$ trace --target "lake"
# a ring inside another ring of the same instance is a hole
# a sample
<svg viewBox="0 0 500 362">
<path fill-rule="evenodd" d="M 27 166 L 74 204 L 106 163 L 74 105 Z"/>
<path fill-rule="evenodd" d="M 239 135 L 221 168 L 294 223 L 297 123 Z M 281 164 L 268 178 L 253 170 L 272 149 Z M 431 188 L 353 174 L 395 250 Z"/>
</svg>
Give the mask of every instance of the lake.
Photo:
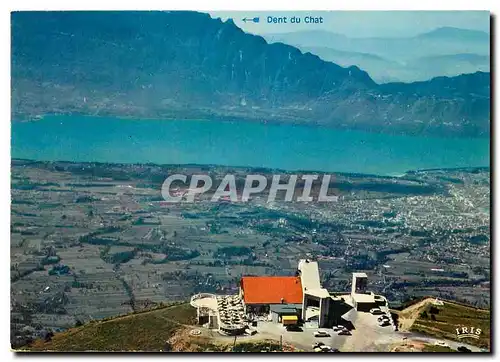
<svg viewBox="0 0 500 362">
<path fill-rule="evenodd" d="M 140 120 L 79 116 L 48 116 L 35 122 L 12 122 L 12 158 L 19 158 L 48 161 L 62 160 L 67 161 L 87 161 L 120 163 L 197 164 L 210 164 L 278 168 L 288 170 L 312 170 L 330 172 L 350 172 L 383 175 L 397 175 L 415 169 L 489 166 L 489 138 L 443 138 L 404 136 L 381 134 L 294 125 L 270 124 L 243 122 L 183 120 Z"/>
</svg>

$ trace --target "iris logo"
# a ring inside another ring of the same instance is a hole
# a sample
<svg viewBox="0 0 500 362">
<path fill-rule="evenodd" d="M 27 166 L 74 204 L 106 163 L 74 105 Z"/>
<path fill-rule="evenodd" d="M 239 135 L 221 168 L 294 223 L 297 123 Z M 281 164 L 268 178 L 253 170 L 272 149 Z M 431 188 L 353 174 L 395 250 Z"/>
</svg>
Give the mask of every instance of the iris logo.
<svg viewBox="0 0 500 362">
<path fill-rule="evenodd" d="M 470 327 L 461 327 L 457 328 L 456 329 L 457 336 L 459 339 L 468 338 L 473 338 L 478 339 L 482 332 L 482 330 L 478 328 Z"/>
</svg>

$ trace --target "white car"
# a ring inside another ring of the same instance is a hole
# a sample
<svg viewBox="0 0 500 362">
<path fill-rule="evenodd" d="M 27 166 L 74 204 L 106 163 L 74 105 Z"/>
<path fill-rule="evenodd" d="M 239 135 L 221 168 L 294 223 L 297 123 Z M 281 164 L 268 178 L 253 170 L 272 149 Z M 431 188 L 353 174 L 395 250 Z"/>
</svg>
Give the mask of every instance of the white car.
<svg viewBox="0 0 500 362">
<path fill-rule="evenodd" d="M 314 337 L 330 337 L 330 334 L 325 331 L 320 331 L 322 330 L 314 332 Z"/>
<path fill-rule="evenodd" d="M 446 342 L 442 341 L 436 341 L 434 344 L 434 345 L 444 347 L 449 347 L 449 346 Z"/>
<path fill-rule="evenodd" d="M 337 326 L 332 327 L 332 329 L 335 333 L 336 332 L 343 330 L 345 327 L 341 325 L 337 325 Z"/>
<path fill-rule="evenodd" d="M 384 314 L 384 313 L 381 309 L 377 308 L 372 308 L 370 311 L 371 314 L 376 315 Z"/>
<path fill-rule="evenodd" d="M 319 347 L 326 345 L 322 342 L 317 342 L 313 344 L 312 347 L 313 349 L 317 348 L 321 348 Z"/>
</svg>

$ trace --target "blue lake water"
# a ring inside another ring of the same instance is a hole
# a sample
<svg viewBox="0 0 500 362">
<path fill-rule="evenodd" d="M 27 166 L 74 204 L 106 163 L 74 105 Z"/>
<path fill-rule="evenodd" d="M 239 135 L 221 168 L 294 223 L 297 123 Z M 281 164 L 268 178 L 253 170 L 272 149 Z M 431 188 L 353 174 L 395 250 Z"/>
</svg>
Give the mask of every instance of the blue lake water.
<svg viewBox="0 0 500 362">
<path fill-rule="evenodd" d="M 278 168 L 288 170 L 312 170 L 332 172 L 351 172 L 384 175 L 394 175 L 417 169 L 489 166 L 489 138 L 441 138 L 401 136 L 292 125 L 285 125 L 242 122 L 179 120 L 133 120 L 99 117 L 67 116 L 47 116 L 37 122 L 12 122 L 12 157 L 48 161 L 58 160 L 133 163 L 184 164 L 189 163 Z"/>
</svg>

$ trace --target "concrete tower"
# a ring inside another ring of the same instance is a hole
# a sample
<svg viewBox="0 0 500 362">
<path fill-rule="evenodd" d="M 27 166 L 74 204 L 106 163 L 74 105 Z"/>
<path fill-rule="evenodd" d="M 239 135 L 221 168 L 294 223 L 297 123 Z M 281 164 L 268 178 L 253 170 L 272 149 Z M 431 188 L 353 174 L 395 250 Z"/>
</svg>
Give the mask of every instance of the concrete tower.
<svg viewBox="0 0 500 362">
<path fill-rule="evenodd" d="M 367 282 L 367 277 L 366 273 L 353 273 L 352 282 L 352 287 L 351 294 L 362 294 L 366 292 Z"/>
</svg>

